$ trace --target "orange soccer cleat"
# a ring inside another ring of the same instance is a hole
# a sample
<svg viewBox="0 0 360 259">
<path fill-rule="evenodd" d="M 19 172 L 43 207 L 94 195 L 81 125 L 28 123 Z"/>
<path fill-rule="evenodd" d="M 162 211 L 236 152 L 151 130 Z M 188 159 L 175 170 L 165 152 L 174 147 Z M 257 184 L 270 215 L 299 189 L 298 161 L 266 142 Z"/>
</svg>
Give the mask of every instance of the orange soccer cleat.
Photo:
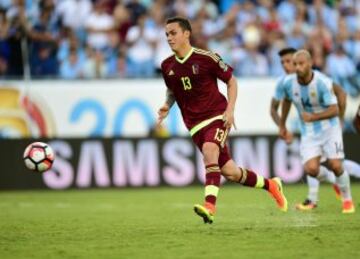
<svg viewBox="0 0 360 259">
<path fill-rule="evenodd" d="M 317 208 L 317 204 L 308 199 L 307 199 L 302 203 L 300 203 L 296 204 L 295 208 L 300 211 L 309 211 L 314 209 Z"/>
<path fill-rule="evenodd" d="M 281 179 L 277 177 L 270 179 L 269 180 L 269 188 L 268 190 L 272 197 L 275 199 L 278 206 L 281 211 L 286 212 L 288 209 L 288 205 L 287 200 L 283 192 L 282 186 Z"/>
<path fill-rule="evenodd" d="M 354 213 L 355 211 L 355 207 L 352 200 L 344 200 L 343 202 L 342 209 L 342 213 L 347 214 Z"/>
<path fill-rule="evenodd" d="M 337 200 L 341 200 L 341 192 L 339 186 L 336 184 L 331 185 L 333 186 L 333 191 L 334 189 L 335 195 Z"/>
<path fill-rule="evenodd" d="M 214 220 L 214 216 L 216 209 L 214 205 L 208 202 L 206 202 L 204 206 L 198 204 L 194 205 L 194 210 L 197 215 L 203 218 L 204 223 L 207 223 L 212 224 Z"/>
</svg>

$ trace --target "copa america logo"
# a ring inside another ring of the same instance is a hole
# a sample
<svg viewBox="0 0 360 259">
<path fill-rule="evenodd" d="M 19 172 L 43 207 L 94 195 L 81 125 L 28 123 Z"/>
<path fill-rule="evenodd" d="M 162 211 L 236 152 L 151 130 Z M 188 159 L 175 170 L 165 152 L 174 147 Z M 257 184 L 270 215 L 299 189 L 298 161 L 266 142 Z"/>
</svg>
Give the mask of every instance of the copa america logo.
<svg viewBox="0 0 360 259">
<path fill-rule="evenodd" d="M 55 133 L 55 126 L 52 114 L 47 106 L 45 101 L 38 96 L 26 94 L 23 94 L 20 89 L 13 87 L 0 87 L 0 138 L 9 138 L 32 137 L 52 137 Z"/>
</svg>

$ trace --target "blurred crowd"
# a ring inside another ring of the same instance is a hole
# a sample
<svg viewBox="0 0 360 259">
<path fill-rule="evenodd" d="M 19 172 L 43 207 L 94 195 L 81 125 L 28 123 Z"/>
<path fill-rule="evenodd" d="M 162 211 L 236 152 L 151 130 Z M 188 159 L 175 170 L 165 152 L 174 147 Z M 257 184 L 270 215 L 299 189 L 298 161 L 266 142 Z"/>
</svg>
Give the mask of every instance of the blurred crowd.
<svg viewBox="0 0 360 259">
<path fill-rule="evenodd" d="M 277 53 L 282 47 L 307 48 L 312 52 L 315 67 L 329 74 L 347 89 L 350 94 L 355 95 L 359 92 L 360 50 L 360 1 L 354 0 L 311 0 L 306 1 L 286 0 L 127 0 L 0 0 L 0 76 L 7 78 L 22 76 L 24 67 L 30 67 L 31 77 L 57 77 L 65 79 L 122 77 L 153 77 L 159 75 L 159 67 L 162 60 L 171 54 L 165 38 L 164 25 L 166 18 L 176 15 L 184 16 L 191 20 L 193 29 L 193 46 L 217 52 L 227 62 L 232 65 L 237 76 L 277 76 L 283 73 Z"/>
</svg>

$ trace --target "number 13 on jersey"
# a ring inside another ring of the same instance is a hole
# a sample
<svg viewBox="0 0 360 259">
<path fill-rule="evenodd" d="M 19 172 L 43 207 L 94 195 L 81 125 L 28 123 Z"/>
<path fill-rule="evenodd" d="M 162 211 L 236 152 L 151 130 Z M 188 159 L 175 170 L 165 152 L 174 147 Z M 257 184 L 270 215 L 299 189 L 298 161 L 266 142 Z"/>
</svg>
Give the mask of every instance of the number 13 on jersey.
<svg viewBox="0 0 360 259">
<path fill-rule="evenodd" d="M 190 78 L 186 76 L 187 77 L 181 77 L 181 78 L 183 85 L 185 91 L 193 89 L 192 88 L 192 87 L 191 83 Z"/>
</svg>

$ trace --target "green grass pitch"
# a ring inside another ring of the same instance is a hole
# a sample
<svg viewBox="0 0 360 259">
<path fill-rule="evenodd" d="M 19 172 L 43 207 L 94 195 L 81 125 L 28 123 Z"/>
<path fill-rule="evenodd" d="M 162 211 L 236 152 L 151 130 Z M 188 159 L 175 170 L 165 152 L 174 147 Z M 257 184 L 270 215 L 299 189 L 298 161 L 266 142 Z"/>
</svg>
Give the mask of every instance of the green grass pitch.
<svg viewBox="0 0 360 259">
<path fill-rule="evenodd" d="M 306 185 L 285 186 L 285 190 L 290 206 L 287 214 L 277 210 L 275 203 L 265 191 L 226 185 L 220 191 L 217 214 L 213 225 L 205 225 L 199 217 L 195 215 L 192 209 L 193 204 L 203 201 L 203 187 L 175 188 L 122 189 L 67 191 L 46 191 L 0 192 L 0 258 L 180 258 L 339 258 L 360 258 L 360 183 L 353 183 L 352 190 L 358 213 L 350 215 L 341 215 L 341 206 L 329 185 L 322 185 L 320 193 L 320 207 L 314 212 L 298 212 L 294 210 L 295 202 L 302 201 L 306 193 Z"/>
</svg>

